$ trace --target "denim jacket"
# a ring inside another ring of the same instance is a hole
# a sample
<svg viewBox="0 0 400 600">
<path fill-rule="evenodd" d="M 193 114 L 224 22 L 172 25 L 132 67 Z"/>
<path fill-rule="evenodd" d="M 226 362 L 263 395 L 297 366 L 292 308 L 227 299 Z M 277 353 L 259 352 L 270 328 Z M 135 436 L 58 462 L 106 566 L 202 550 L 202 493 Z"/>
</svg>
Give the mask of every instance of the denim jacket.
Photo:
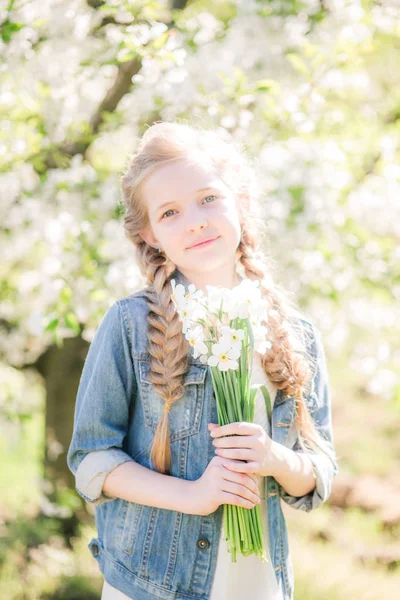
<svg viewBox="0 0 400 600">
<path fill-rule="evenodd" d="M 77 395 L 73 434 L 67 457 L 68 466 L 74 474 L 78 493 L 88 502 L 95 505 L 97 536 L 90 541 L 89 548 L 107 582 L 135 600 L 205 600 L 209 598 L 216 566 L 218 545 L 223 526 L 223 505 L 207 516 L 194 515 L 139 504 L 106 495 L 101 489 L 107 473 L 120 464 L 133 460 L 150 469 L 150 451 L 158 421 L 162 413 L 163 401 L 155 392 L 149 380 L 150 355 L 147 350 L 147 304 L 143 289 L 114 303 L 106 313 L 96 332 L 85 361 Z M 185 395 L 173 405 L 169 415 L 171 450 L 171 475 L 193 481 L 201 477 L 214 455 L 214 448 L 207 426 L 209 422 L 218 423 L 215 399 L 209 367 L 193 357 L 190 349 L 188 370 L 184 379 Z M 265 495 L 267 507 L 271 560 L 284 600 L 293 600 L 294 576 L 281 500 L 296 509 L 310 511 L 317 508 L 328 499 L 334 477 L 338 471 L 338 464 L 323 453 L 309 452 L 316 474 L 316 488 L 306 495 L 297 498 L 288 494 L 272 475 L 265 477 Z M 314 422 L 333 449 L 330 391 L 324 351 L 320 334 L 314 325 L 303 317 L 295 318 L 300 331 L 309 333 L 308 349 L 317 362 L 306 400 Z M 295 412 L 294 397 L 278 390 L 272 409 L 271 439 L 301 453 L 294 422 Z M 177 268 L 173 276 L 177 283 L 190 284 Z"/>
</svg>

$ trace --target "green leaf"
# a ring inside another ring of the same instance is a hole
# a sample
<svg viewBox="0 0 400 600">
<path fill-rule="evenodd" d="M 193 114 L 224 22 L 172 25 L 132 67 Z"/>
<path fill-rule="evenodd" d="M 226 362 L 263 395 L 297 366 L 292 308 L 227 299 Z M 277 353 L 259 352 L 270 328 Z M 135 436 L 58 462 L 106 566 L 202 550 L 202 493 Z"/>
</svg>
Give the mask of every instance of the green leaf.
<svg viewBox="0 0 400 600">
<path fill-rule="evenodd" d="M 6 43 L 10 42 L 13 35 L 19 31 L 24 27 L 24 24 L 20 23 L 13 22 L 8 19 L 0 26 L 0 35 L 3 41 Z"/>
<path fill-rule="evenodd" d="M 289 61 L 295 69 L 295 70 L 309 78 L 310 72 L 308 67 L 302 58 L 297 54 L 292 53 L 288 53 L 286 56 Z"/>
<path fill-rule="evenodd" d="M 45 329 L 45 331 L 52 331 L 56 329 L 59 323 L 59 318 L 57 317 L 55 318 L 53 318 L 48 324 Z"/>
<path fill-rule="evenodd" d="M 80 331 L 80 327 L 79 322 L 75 314 L 71 311 L 70 311 L 66 313 L 65 318 L 65 323 L 68 328 L 72 330 L 79 335 Z"/>
<path fill-rule="evenodd" d="M 167 30 L 151 42 L 151 45 L 154 50 L 161 50 L 167 43 L 169 35 L 169 30 Z"/>
<path fill-rule="evenodd" d="M 118 53 L 117 57 L 118 63 L 123 63 L 128 62 L 134 59 L 138 54 L 136 50 L 130 50 L 124 49 Z"/>
<path fill-rule="evenodd" d="M 257 81 L 255 85 L 255 90 L 258 91 L 262 92 L 267 91 L 275 92 L 279 91 L 280 87 L 279 83 L 276 81 L 272 79 L 262 79 L 258 81 Z"/>
<path fill-rule="evenodd" d="M 65 286 L 61 291 L 60 296 L 60 301 L 65 304 L 68 304 L 70 301 L 72 297 L 72 290 L 69 286 Z"/>
</svg>

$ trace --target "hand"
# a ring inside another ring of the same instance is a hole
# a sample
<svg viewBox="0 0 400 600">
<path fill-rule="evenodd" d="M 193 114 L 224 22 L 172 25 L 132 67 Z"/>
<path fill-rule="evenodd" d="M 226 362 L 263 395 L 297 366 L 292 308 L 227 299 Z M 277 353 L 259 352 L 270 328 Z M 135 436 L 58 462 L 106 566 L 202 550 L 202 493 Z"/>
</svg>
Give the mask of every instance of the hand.
<svg viewBox="0 0 400 600">
<path fill-rule="evenodd" d="M 210 432 L 214 438 L 213 443 L 216 449 L 215 451 L 216 455 L 226 459 L 234 459 L 227 468 L 239 473 L 250 473 L 263 476 L 271 475 L 274 476 L 279 470 L 280 460 L 280 456 L 277 445 L 268 435 L 261 425 L 245 422 L 235 422 L 226 425 L 220 426 L 216 424 L 208 424 Z"/>
<path fill-rule="evenodd" d="M 240 473 L 236 473 L 225 467 L 223 463 L 229 464 L 237 462 L 235 461 L 214 456 L 209 463 L 203 474 L 197 481 L 190 482 L 192 491 L 190 505 L 190 513 L 199 515 L 206 516 L 215 511 L 222 504 L 230 504 L 250 509 L 260 503 L 260 497 L 258 494 L 258 488 L 255 476 Z"/>
</svg>

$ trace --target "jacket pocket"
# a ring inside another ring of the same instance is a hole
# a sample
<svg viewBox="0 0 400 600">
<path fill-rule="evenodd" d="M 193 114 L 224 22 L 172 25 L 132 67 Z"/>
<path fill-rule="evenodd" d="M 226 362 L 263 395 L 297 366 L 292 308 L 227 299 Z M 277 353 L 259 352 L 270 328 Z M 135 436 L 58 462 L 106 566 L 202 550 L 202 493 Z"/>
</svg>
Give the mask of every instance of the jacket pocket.
<svg viewBox="0 0 400 600">
<path fill-rule="evenodd" d="M 185 392 L 183 396 L 172 405 L 169 414 L 169 423 L 170 439 L 171 443 L 182 438 L 199 433 L 204 400 L 205 382 L 207 367 L 192 363 L 190 362 L 188 371 L 184 377 L 183 382 Z M 141 360 L 139 367 L 141 396 L 143 407 L 145 423 L 155 432 L 163 411 L 164 401 L 156 392 L 154 386 L 149 379 L 150 361 Z"/>
<path fill-rule="evenodd" d="M 135 503 L 126 502 L 126 510 L 120 543 L 120 547 L 126 554 L 130 555 L 134 554 L 136 542 L 139 536 L 139 526 L 143 527 L 146 515 L 142 514 L 144 509 L 149 510 L 150 507 Z"/>
</svg>

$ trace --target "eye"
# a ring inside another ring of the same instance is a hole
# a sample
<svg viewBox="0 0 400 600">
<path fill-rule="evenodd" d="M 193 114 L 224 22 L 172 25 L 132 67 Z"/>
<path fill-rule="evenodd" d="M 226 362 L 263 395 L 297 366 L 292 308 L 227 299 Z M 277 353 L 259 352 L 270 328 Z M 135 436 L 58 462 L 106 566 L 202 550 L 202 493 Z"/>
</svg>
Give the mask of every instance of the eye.
<svg viewBox="0 0 400 600">
<path fill-rule="evenodd" d="M 206 200 L 208 198 L 215 198 L 217 199 L 218 197 L 214 195 L 210 195 L 208 196 L 207 196 L 203 199 Z"/>
<path fill-rule="evenodd" d="M 169 209 L 162 215 L 161 219 L 164 219 L 165 215 L 166 215 L 171 212 L 175 212 L 174 211 L 173 209 Z M 207 200 L 208 198 L 212 198 L 216 199 L 219 197 L 215 195 L 208 195 L 210 196 L 206 196 L 203 200 Z M 167 216 L 166 218 L 168 218 Z"/>
<path fill-rule="evenodd" d="M 173 212 L 173 209 L 170 209 L 164 213 L 161 218 L 163 219 L 167 213 L 172 212 Z"/>
</svg>

